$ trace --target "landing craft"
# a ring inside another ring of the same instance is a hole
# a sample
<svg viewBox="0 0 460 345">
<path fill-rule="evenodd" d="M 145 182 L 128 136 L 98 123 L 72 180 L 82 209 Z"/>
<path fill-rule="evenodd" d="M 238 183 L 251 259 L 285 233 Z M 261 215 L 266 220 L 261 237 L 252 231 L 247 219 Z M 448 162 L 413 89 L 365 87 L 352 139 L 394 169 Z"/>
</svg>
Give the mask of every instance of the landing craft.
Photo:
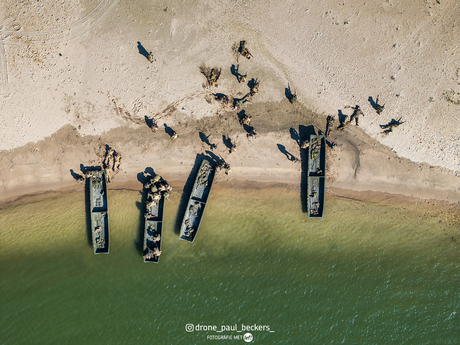
<svg viewBox="0 0 460 345">
<path fill-rule="evenodd" d="M 310 135 L 308 155 L 308 177 L 307 198 L 308 196 L 307 207 L 309 218 L 322 218 L 324 209 L 325 180 L 326 160 L 325 135 Z"/>
<path fill-rule="evenodd" d="M 205 208 L 211 189 L 216 169 L 210 161 L 204 158 L 203 160 L 195 180 L 194 184 L 187 206 L 181 226 L 180 235 L 180 239 L 193 243 L 199 228 L 204 212 Z"/>
<path fill-rule="evenodd" d="M 104 170 L 94 170 L 86 172 L 86 177 L 89 181 L 90 214 L 91 218 L 91 229 L 94 254 L 98 254 L 102 253 L 107 254 L 109 253 L 109 236 L 108 213 L 107 186 L 106 176 Z"/>
</svg>

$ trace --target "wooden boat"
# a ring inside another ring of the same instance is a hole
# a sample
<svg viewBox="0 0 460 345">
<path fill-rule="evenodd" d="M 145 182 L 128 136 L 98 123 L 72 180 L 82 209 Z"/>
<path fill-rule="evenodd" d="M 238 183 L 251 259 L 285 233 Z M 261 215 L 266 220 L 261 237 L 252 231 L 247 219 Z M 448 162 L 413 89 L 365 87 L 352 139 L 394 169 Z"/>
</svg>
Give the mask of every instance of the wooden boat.
<svg viewBox="0 0 460 345">
<path fill-rule="evenodd" d="M 166 181 L 159 175 L 155 175 L 144 184 L 145 202 L 145 209 L 144 216 L 145 220 L 144 225 L 144 231 L 143 254 L 144 262 L 151 262 L 158 263 L 161 252 L 162 231 L 164 208 L 165 198 L 169 199 L 169 195 L 172 189 Z"/>
<path fill-rule="evenodd" d="M 207 159 L 203 159 L 200 168 L 196 177 L 192 191 L 185 212 L 180 231 L 180 239 L 193 243 L 197 234 L 205 209 L 206 204 L 210 193 L 216 170 L 215 166 Z"/>
<path fill-rule="evenodd" d="M 325 180 L 326 160 L 326 141 L 324 135 L 310 135 L 308 158 L 308 181 L 307 183 L 308 187 L 307 194 L 308 198 L 307 205 L 307 209 L 309 218 L 322 218 L 324 209 Z"/>
<path fill-rule="evenodd" d="M 98 254 L 102 253 L 107 254 L 109 253 L 109 234 L 108 213 L 107 184 L 105 172 L 101 170 L 87 171 L 86 176 L 89 181 L 90 213 L 91 217 L 91 226 L 92 238 L 94 253 Z"/>
</svg>

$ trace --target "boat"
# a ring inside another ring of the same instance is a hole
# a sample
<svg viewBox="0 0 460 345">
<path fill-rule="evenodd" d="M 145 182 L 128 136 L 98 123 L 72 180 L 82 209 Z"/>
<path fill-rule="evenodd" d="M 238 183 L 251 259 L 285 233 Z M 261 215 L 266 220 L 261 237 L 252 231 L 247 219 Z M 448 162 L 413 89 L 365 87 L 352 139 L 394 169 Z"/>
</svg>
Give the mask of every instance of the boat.
<svg viewBox="0 0 460 345">
<path fill-rule="evenodd" d="M 163 226 L 163 219 L 165 198 L 169 198 L 169 194 L 172 189 L 167 182 L 158 175 L 156 175 L 144 184 L 144 191 L 146 194 L 145 210 L 144 217 L 145 218 L 144 227 L 143 258 L 145 262 L 151 262 L 158 263 L 161 253 L 162 230 Z"/>
<path fill-rule="evenodd" d="M 204 213 L 206 204 L 208 200 L 216 171 L 215 167 L 208 159 L 204 158 L 201 164 L 193 186 L 192 190 L 185 212 L 180 231 L 180 239 L 193 243 L 195 239 Z"/>
<path fill-rule="evenodd" d="M 307 210 L 309 218 L 322 218 L 324 210 L 325 181 L 326 159 L 326 140 L 324 135 L 310 135 L 308 155 L 308 171 L 307 194 L 308 198 L 307 205 Z"/>
<path fill-rule="evenodd" d="M 109 254 L 109 233 L 108 214 L 107 183 L 105 173 L 103 170 L 93 170 L 85 173 L 86 177 L 89 181 L 90 214 L 91 222 L 91 229 L 94 254 Z"/>
</svg>

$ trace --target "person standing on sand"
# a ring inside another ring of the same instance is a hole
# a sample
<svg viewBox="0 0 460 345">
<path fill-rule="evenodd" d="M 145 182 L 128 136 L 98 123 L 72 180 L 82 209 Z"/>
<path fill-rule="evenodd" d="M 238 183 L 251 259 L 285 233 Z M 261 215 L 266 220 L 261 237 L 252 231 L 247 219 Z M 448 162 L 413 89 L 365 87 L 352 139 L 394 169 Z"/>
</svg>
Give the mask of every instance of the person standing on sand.
<svg viewBox="0 0 460 345">
<path fill-rule="evenodd" d="M 291 161 L 295 163 L 299 162 L 299 159 L 292 155 L 291 155 L 290 159 L 289 157 L 290 161 Z"/>
<path fill-rule="evenodd" d="M 155 60 L 153 56 L 153 52 L 149 52 L 148 59 L 152 64 Z"/>
<path fill-rule="evenodd" d="M 246 41 L 240 41 L 240 45 L 239 50 L 240 54 L 249 59 L 253 56 L 252 55 L 246 47 Z"/>
<path fill-rule="evenodd" d="M 356 126 L 359 126 L 358 122 L 359 118 L 359 116 L 364 116 L 363 111 L 362 113 L 361 109 L 359 105 L 357 105 L 354 107 L 348 106 L 344 108 L 350 108 L 354 110 L 353 114 L 351 115 L 350 120 L 346 123 L 348 124 L 353 121 L 354 118 L 355 120 Z"/>
</svg>

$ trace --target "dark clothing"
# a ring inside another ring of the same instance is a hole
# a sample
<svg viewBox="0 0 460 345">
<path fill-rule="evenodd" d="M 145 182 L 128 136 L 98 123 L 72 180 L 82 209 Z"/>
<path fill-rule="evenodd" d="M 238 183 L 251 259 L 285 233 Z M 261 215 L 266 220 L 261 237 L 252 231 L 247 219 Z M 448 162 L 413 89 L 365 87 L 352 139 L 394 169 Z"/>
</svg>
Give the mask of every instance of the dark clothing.
<svg viewBox="0 0 460 345">
<path fill-rule="evenodd" d="M 354 111 L 350 118 L 349 122 L 352 122 L 354 118 L 355 120 L 355 122 L 358 127 L 358 122 L 359 116 L 364 116 L 364 115 L 360 108 L 351 108 L 355 110 Z"/>
</svg>

